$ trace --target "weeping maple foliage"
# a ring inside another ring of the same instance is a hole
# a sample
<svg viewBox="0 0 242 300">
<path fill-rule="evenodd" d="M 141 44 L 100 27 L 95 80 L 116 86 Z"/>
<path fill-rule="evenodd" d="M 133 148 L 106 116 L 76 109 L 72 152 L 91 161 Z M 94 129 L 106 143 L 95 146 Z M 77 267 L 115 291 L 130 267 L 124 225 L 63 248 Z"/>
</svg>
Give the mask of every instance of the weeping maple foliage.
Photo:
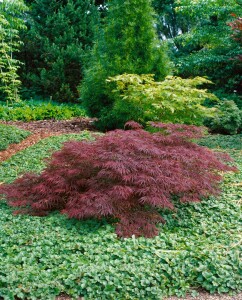
<svg viewBox="0 0 242 300">
<path fill-rule="evenodd" d="M 71 218 L 83 219 L 90 218 L 113 217 L 117 220 L 116 229 L 117 235 L 122 237 L 139 236 L 152 237 L 158 234 L 157 223 L 165 222 L 158 211 L 159 208 L 175 209 L 171 199 L 174 195 L 178 196 L 181 202 L 194 202 L 199 201 L 204 197 L 218 194 L 219 190 L 218 184 L 221 179 L 220 171 L 232 171 L 236 169 L 225 164 L 229 157 L 223 154 L 216 154 L 204 147 L 199 146 L 190 140 L 202 136 L 202 129 L 194 126 L 173 124 L 151 123 L 158 131 L 154 133 L 147 132 L 138 124 L 133 121 L 126 123 L 126 127 L 132 130 L 118 130 L 112 131 L 92 142 L 75 141 L 67 142 L 60 151 L 54 153 L 48 165 L 40 175 L 32 174 L 26 174 L 11 184 L 3 185 L 0 189 L 0 193 L 5 193 L 8 203 L 12 206 L 21 208 L 19 212 L 37 215 L 45 215 L 54 210 L 59 210 Z"/>
</svg>

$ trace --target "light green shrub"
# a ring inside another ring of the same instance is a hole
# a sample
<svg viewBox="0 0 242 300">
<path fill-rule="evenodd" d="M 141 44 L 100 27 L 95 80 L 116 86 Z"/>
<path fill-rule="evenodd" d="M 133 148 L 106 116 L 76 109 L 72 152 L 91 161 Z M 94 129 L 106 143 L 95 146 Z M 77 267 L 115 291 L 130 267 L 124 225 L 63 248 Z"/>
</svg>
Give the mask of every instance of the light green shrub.
<svg viewBox="0 0 242 300">
<path fill-rule="evenodd" d="M 114 77 L 110 77 L 107 81 L 110 86 L 110 92 L 115 100 L 112 109 L 104 109 L 98 125 L 101 129 L 106 128 L 110 129 L 118 127 L 122 128 L 125 122 L 131 119 L 144 124 L 149 121 L 157 121 L 178 123 L 202 125 L 204 118 L 213 115 L 214 109 L 203 106 L 204 101 L 208 98 L 217 102 L 216 96 L 207 92 L 205 89 L 198 89 L 197 86 L 210 83 L 207 79 L 199 77 L 192 79 L 183 79 L 179 77 L 168 76 L 163 82 L 156 82 L 153 75 L 122 74 Z"/>
<path fill-rule="evenodd" d="M 65 119 L 70 119 L 74 117 L 82 117 L 86 116 L 85 110 L 79 105 L 72 105 L 64 104 L 58 105 L 54 103 L 41 103 L 21 102 L 11 106 L 5 106 L 7 105 L 0 106 L 0 119 L 7 121 L 13 120 L 14 121 L 20 120 L 29 122 L 30 121 L 50 119 L 54 119 L 58 120 Z"/>
</svg>

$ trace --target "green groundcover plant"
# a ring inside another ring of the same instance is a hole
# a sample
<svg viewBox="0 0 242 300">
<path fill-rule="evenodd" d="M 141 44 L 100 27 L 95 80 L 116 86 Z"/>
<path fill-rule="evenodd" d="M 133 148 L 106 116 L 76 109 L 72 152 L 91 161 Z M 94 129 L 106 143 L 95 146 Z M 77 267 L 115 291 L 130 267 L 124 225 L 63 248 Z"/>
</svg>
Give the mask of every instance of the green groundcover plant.
<svg viewBox="0 0 242 300">
<path fill-rule="evenodd" d="M 199 143 L 200 145 L 205 146 L 212 148 L 220 149 L 233 150 L 242 150 L 242 134 L 227 136 L 216 134 L 217 135 L 212 135 L 208 136 L 205 138 L 200 140 Z"/>
<path fill-rule="evenodd" d="M 10 126 L 2 124 L 0 124 L 0 151 L 3 150 L 7 149 L 10 144 L 22 142 L 21 141 L 30 135 L 30 132 L 26 131 L 27 130 L 20 129 L 14 126 Z"/>
<path fill-rule="evenodd" d="M 11 106 L 4 105 L 0 105 L 0 119 L 7 121 L 13 120 L 14 121 L 20 120 L 29 122 L 30 121 L 52 119 L 60 120 L 63 119 L 70 119 L 74 117 L 85 117 L 86 115 L 85 111 L 80 105 L 70 104 L 58 104 L 54 102 L 49 102 L 45 103 L 45 102 L 26 101 L 22 101 Z"/>
<path fill-rule="evenodd" d="M 195 295 L 198 288 L 203 288 L 211 292 L 234 292 L 242 289 L 241 282 L 241 261 L 239 256 L 241 251 L 241 241 L 240 221 L 241 215 L 240 198 L 242 173 L 228 173 L 222 186 L 223 193 L 220 198 L 212 197 L 197 204 L 192 203 L 182 204 L 176 203 L 177 211 L 166 211 L 162 214 L 167 224 L 162 225 L 159 235 L 153 239 L 137 238 L 127 239 L 117 239 L 114 231 L 114 227 L 105 220 L 89 220 L 85 221 L 69 220 L 64 216 L 54 213 L 44 218 L 33 217 L 25 215 L 12 216 L 12 209 L 2 201 L 0 207 L 0 296 L 7 300 L 17 297 L 21 299 L 55 299 L 57 295 L 64 293 L 76 300 L 81 294 L 86 300 L 113 299 L 161 300 L 163 296 L 175 294 L 179 296 L 185 295 L 188 291 Z M 0 165 L 0 182 L 11 182 L 24 172 L 30 171 L 39 173 L 45 166 L 43 159 L 48 157 L 54 151 L 61 147 L 62 142 L 72 139 L 90 138 L 90 133 L 85 133 L 78 135 L 67 135 L 48 138 L 14 156 L 9 160 Z M 226 149 L 234 158 L 240 170 L 242 162 L 238 147 L 242 136 L 236 136 L 214 136 L 201 140 L 203 145 Z"/>
</svg>

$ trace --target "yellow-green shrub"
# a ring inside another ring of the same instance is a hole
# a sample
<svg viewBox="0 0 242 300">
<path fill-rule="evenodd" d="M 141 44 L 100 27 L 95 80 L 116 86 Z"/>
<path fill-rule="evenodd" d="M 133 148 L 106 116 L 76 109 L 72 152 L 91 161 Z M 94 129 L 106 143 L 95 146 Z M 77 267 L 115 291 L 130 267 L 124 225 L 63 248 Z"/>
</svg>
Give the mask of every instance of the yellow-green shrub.
<svg viewBox="0 0 242 300">
<path fill-rule="evenodd" d="M 206 99 L 216 101 L 218 100 L 215 95 L 208 93 L 206 89 L 200 89 L 196 86 L 212 83 L 208 80 L 201 77 L 196 77 L 192 79 L 183 79 L 179 77 L 167 76 L 163 82 L 156 82 L 152 74 L 145 75 L 129 74 L 123 74 L 114 77 L 110 77 L 107 81 L 109 85 L 110 91 L 115 100 L 112 109 L 107 110 L 103 109 L 102 116 L 99 121 L 99 126 L 102 128 L 114 129 L 112 128 L 122 127 L 125 122 L 131 119 L 140 122 L 144 124 L 148 121 L 157 121 L 190 124 L 202 125 L 205 117 L 212 116 L 214 112 L 214 109 L 203 106 Z"/>
</svg>

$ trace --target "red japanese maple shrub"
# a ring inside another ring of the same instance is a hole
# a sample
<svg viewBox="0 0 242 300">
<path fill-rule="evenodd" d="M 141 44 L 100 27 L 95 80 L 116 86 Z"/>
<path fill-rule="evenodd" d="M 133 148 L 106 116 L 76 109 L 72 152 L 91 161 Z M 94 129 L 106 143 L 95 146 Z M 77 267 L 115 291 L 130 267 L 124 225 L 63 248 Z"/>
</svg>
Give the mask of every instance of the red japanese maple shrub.
<svg viewBox="0 0 242 300">
<path fill-rule="evenodd" d="M 20 207 L 26 212 L 39 215 L 43 215 L 55 210 L 59 210 L 72 218 L 82 219 L 87 218 L 115 217 L 118 221 L 116 229 L 117 236 L 128 237 L 132 235 L 152 237 L 158 234 L 157 223 L 164 222 L 156 208 L 164 208 L 173 209 L 172 196 L 177 194 L 182 202 L 198 201 L 202 198 L 212 194 L 216 195 L 219 191 L 218 184 L 221 179 L 220 171 L 236 170 L 235 168 L 227 166 L 223 161 L 230 159 L 222 154 L 216 154 L 206 148 L 196 145 L 190 139 L 202 137 L 202 130 L 194 126 L 154 123 L 150 124 L 162 132 L 150 133 L 144 130 L 136 122 L 129 122 L 125 126 L 135 128 L 127 131 L 121 130 L 112 131 L 92 142 L 80 142 L 74 141 L 65 143 L 63 149 L 53 154 L 51 161 L 45 170 L 39 175 L 27 174 L 18 179 L 14 183 L 1 187 L 0 192 L 5 194 L 10 206 Z"/>
</svg>

